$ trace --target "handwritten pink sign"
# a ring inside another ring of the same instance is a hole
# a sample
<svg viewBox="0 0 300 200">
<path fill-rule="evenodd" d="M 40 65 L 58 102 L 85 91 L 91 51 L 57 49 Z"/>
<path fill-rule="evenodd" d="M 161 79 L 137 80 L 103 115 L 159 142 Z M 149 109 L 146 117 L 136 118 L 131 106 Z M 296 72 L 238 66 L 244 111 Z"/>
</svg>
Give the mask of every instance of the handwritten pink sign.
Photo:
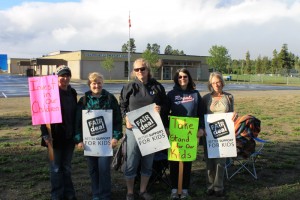
<svg viewBox="0 0 300 200">
<path fill-rule="evenodd" d="M 34 77 L 28 78 L 29 89 L 31 109 L 32 119 L 32 124 L 35 125 L 43 124 L 60 123 L 62 122 L 61 111 L 58 82 L 58 77 L 55 75 L 49 75 L 51 76 Z"/>
</svg>

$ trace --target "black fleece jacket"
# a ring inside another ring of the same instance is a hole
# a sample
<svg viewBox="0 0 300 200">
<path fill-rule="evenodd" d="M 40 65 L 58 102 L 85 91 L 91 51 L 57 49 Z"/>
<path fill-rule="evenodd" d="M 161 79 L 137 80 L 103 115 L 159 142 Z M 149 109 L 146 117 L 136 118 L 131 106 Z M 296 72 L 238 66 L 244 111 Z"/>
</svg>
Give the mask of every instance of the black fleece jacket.
<svg viewBox="0 0 300 200">
<path fill-rule="evenodd" d="M 153 103 L 155 103 L 163 108 L 165 105 L 166 97 L 166 93 L 164 87 L 158 82 L 155 79 L 151 78 L 148 82 L 147 84 L 144 84 L 137 79 L 136 78 L 133 82 L 129 83 L 122 88 L 121 93 L 119 100 L 122 116 L 125 117 L 127 112 L 129 112 L 135 110 Z"/>
</svg>

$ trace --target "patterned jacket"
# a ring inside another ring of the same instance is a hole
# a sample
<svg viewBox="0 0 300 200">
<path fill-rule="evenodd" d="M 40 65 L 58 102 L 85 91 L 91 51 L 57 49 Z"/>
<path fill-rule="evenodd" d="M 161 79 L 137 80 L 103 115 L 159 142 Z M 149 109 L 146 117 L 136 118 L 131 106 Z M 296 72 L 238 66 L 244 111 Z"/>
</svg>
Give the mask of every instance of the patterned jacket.
<svg viewBox="0 0 300 200">
<path fill-rule="evenodd" d="M 90 91 L 86 92 L 84 96 L 80 98 L 77 105 L 76 119 L 75 138 L 74 136 L 75 143 L 79 143 L 83 141 L 82 124 L 82 110 L 89 110 L 112 109 L 113 111 L 113 127 L 112 125 L 113 133 L 113 138 L 118 140 L 123 137 L 122 132 L 122 119 L 119 105 L 117 100 L 115 96 L 104 89 L 102 89 L 101 95 L 99 98 L 92 96 L 92 92 Z"/>
</svg>

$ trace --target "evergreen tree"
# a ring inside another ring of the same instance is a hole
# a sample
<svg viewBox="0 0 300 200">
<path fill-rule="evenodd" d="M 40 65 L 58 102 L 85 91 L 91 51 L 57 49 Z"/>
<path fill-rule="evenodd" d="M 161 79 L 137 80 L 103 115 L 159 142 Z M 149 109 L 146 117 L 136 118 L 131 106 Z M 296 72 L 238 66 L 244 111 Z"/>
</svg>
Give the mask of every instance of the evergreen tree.
<svg viewBox="0 0 300 200">
<path fill-rule="evenodd" d="M 165 55 L 171 55 L 173 50 L 171 46 L 169 45 L 167 45 L 164 52 Z"/>
<path fill-rule="evenodd" d="M 265 73 L 270 73 L 271 65 L 271 63 L 268 57 L 266 56 L 265 55 L 262 59 L 262 73 L 267 74 Z"/>
<path fill-rule="evenodd" d="M 255 73 L 257 74 L 261 74 L 262 72 L 262 60 L 260 55 L 259 55 L 255 63 Z"/>
<path fill-rule="evenodd" d="M 151 51 L 156 53 L 159 54 L 160 54 L 160 45 L 157 44 L 157 43 L 153 43 L 155 44 L 152 44 L 151 49 Z"/>
<path fill-rule="evenodd" d="M 146 50 L 150 50 L 151 52 L 151 47 L 150 43 L 148 43 L 146 49 Z"/>
<path fill-rule="evenodd" d="M 135 53 L 136 50 L 135 41 L 133 38 L 129 38 L 131 39 L 126 43 L 122 45 L 122 52 L 128 52 L 129 47 L 128 49 L 129 45 L 130 47 L 130 51 L 131 53 Z"/>
<path fill-rule="evenodd" d="M 279 72 L 280 67 L 279 64 L 279 59 L 278 54 L 276 49 L 274 49 L 273 52 L 273 57 L 271 63 L 271 73 L 274 74 L 278 74 Z"/>
<path fill-rule="evenodd" d="M 289 74 L 290 72 L 291 67 L 292 69 L 292 61 L 290 57 L 290 53 L 289 55 L 287 44 L 283 44 L 282 48 L 278 56 L 279 56 L 279 65 L 283 71 L 281 71 L 285 74 Z"/>
<path fill-rule="evenodd" d="M 250 54 L 248 50 L 246 53 L 245 64 L 245 68 L 244 73 L 251 74 L 251 70 L 252 66 L 251 63 Z"/>
</svg>

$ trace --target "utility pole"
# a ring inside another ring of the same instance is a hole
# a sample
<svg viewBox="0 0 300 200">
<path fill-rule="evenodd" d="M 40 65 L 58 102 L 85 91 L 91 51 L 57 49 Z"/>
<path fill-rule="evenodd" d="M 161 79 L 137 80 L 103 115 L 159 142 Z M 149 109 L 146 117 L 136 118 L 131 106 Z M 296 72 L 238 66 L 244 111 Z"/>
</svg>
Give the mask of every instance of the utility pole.
<svg viewBox="0 0 300 200">
<path fill-rule="evenodd" d="M 130 79 L 130 71 L 131 73 L 130 67 L 131 69 L 130 64 L 130 60 L 131 46 L 130 33 L 131 23 L 130 14 L 130 10 L 129 13 L 129 22 L 128 20 L 129 24 L 129 34 L 128 49 L 128 82 Z"/>
</svg>

